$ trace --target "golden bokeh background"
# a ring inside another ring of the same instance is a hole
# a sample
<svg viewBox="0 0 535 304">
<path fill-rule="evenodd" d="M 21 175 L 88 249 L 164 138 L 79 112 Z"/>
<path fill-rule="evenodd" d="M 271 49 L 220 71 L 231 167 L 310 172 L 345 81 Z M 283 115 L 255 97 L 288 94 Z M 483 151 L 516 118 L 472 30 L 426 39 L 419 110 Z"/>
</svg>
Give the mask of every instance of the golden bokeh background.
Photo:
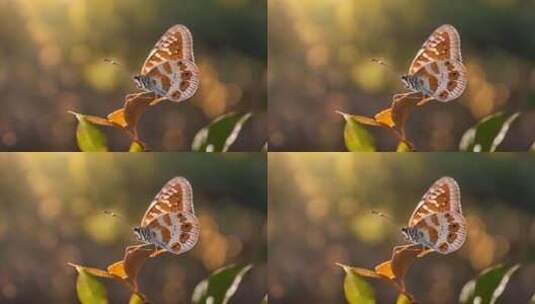
<svg viewBox="0 0 535 304">
<path fill-rule="evenodd" d="M 201 85 L 196 95 L 189 100 L 180 104 L 165 102 L 150 110 L 141 121 L 141 136 L 154 151 L 179 151 L 190 150 L 194 134 L 218 116 L 230 112 L 253 112 L 254 116 L 245 126 L 234 147 L 235 151 L 259 151 L 266 140 L 266 126 L 267 15 L 265 2 L 252 0 L 145 1 L 139 0 L 2 0 L 0 4 L 0 93 L 0 149 L 14 151 L 77 151 L 75 135 L 76 119 L 66 111 L 103 116 L 122 106 L 124 95 L 137 91 L 131 77 L 138 73 L 148 53 L 156 41 L 170 26 L 179 23 L 187 25 L 193 33 L 196 60 L 201 72 Z M 113 150 L 124 150 L 128 145 L 126 136 L 115 130 L 107 130 Z M 110 64 L 105 60 L 113 60 L 120 65 Z"/>
<path fill-rule="evenodd" d="M 519 0 L 446 1 L 441 0 L 305 0 L 269 0 L 269 82 L 269 127 L 270 149 L 276 151 L 345 151 L 343 140 L 344 120 L 335 110 L 372 117 L 390 105 L 392 95 L 404 92 L 399 77 L 406 72 L 415 54 L 434 29 L 445 23 L 453 24 L 460 33 L 463 59 L 468 71 L 468 88 L 458 100 L 445 104 L 433 102 L 415 112 L 408 123 L 408 135 L 416 144 L 419 151 L 457 150 L 462 134 L 484 117 L 497 111 L 522 112 L 522 116 L 514 124 L 502 147 L 503 151 L 526 151 L 535 140 L 535 37 L 529 29 L 535 27 L 535 2 Z M 392 136 L 383 130 L 373 130 L 379 150 L 393 150 L 396 145 Z M 391 70 L 371 60 L 379 59 L 390 65 Z"/>
<path fill-rule="evenodd" d="M 535 215 L 535 189 L 532 184 L 535 179 L 535 157 L 525 154 L 506 154 L 486 155 L 439 153 L 396 154 L 392 153 L 271 153 L 268 158 L 269 205 L 268 232 L 269 263 L 268 282 L 271 300 L 276 303 L 344 303 L 343 281 L 345 273 L 335 263 L 371 268 L 391 257 L 392 247 L 405 243 L 399 229 L 405 225 L 421 197 L 434 181 L 443 176 L 452 176 L 460 184 L 462 205 L 468 228 L 468 238 L 460 250 L 447 256 L 432 254 L 416 262 L 409 271 L 406 281 L 408 290 L 422 303 L 456 303 L 463 285 L 484 269 L 498 263 L 512 264 L 521 263 L 521 267 L 507 286 L 502 299 L 503 303 L 526 303 L 535 292 Z M 383 282 L 372 281 L 378 303 L 395 303 L 395 289 Z M 371 212 L 377 211 L 392 217 L 392 222 Z"/>
<path fill-rule="evenodd" d="M 266 261 L 267 257 L 266 236 L 266 155 L 261 153 L 235 154 L 138 154 L 116 153 L 112 154 L 53 153 L 2 153 L 0 157 L 0 166 L 5 174 L 0 183 L 0 302 L 5 303 L 76 303 L 76 272 L 67 262 L 101 268 L 122 259 L 125 246 L 137 244 L 130 226 L 137 225 L 154 196 L 167 181 L 175 176 L 185 176 L 192 184 L 196 214 L 201 224 L 201 234 L 198 244 L 189 252 L 179 256 L 168 254 L 147 262 L 139 274 L 140 287 L 153 303 L 189 303 L 195 285 L 219 267 L 234 263 L 241 265 L 252 263 L 254 267 L 244 278 L 235 296 L 236 303 L 259 303 L 266 293 Z M 117 282 L 106 282 L 111 303 L 124 303 L 129 297 L 125 288 Z M 123 215 L 124 220 L 113 218 L 103 213 L 107 210 Z"/>
</svg>

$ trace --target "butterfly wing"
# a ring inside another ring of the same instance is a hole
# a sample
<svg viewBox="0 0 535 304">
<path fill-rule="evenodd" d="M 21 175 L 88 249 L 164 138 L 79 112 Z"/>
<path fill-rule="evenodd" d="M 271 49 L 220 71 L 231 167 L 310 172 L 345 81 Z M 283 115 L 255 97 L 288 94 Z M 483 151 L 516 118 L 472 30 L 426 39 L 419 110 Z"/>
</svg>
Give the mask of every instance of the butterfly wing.
<svg viewBox="0 0 535 304">
<path fill-rule="evenodd" d="M 421 218 L 415 225 L 416 228 L 424 234 L 424 241 L 426 246 L 442 254 L 448 254 L 457 250 L 463 245 L 466 238 L 466 225 L 465 220 L 462 214 L 451 211 L 448 212 L 434 213 Z"/>
<path fill-rule="evenodd" d="M 445 60 L 453 60 L 458 62 L 462 62 L 460 47 L 460 36 L 456 29 L 451 25 L 446 24 L 441 26 L 434 31 L 428 38 L 417 53 L 410 66 L 409 73 L 411 75 L 418 71 L 421 67 L 430 62 Z"/>
<path fill-rule="evenodd" d="M 409 220 L 408 226 L 412 227 L 423 218 L 431 214 L 448 212 L 452 212 L 462 214 L 460 198 L 460 190 L 456 181 L 450 177 L 442 177 L 433 184 L 424 195 L 413 212 Z"/>
<path fill-rule="evenodd" d="M 467 81 L 466 70 L 463 64 L 455 60 L 432 61 L 424 65 L 418 70 L 415 73 L 422 87 L 424 92 L 428 93 L 435 99 L 442 102 L 447 102 L 456 99 L 464 92 Z"/>
<path fill-rule="evenodd" d="M 155 233 L 155 240 L 158 245 L 163 247 L 167 251 L 177 255 L 183 253 L 192 249 L 198 241 L 200 230 L 199 222 L 194 214 L 187 212 L 172 212 L 159 215 L 147 223 L 147 227 Z"/>
<path fill-rule="evenodd" d="M 184 59 L 193 62 L 195 62 L 193 50 L 193 41 L 191 33 L 187 27 L 183 25 L 175 25 L 166 31 L 157 42 L 149 54 L 141 69 L 141 74 L 144 75 L 148 73 L 154 67 L 166 61 Z"/>
<path fill-rule="evenodd" d="M 165 97 L 170 100 L 176 102 L 180 102 L 190 98 L 195 94 L 199 85 L 199 72 L 195 63 L 191 61 L 183 59 L 184 60 L 172 60 L 163 62 L 155 66 L 150 70 L 148 71 L 147 75 L 152 77 L 157 82 L 157 86 L 165 92 Z"/>
<path fill-rule="evenodd" d="M 141 222 L 141 227 L 145 226 L 155 218 L 163 214 L 174 212 L 174 213 L 181 212 L 185 212 L 194 215 L 193 197 L 191 184 L 183 177 L 175 177 L 166 183 L 166 184 L 155 197 L 149 206 L 144 215 Z"/>
</svg>

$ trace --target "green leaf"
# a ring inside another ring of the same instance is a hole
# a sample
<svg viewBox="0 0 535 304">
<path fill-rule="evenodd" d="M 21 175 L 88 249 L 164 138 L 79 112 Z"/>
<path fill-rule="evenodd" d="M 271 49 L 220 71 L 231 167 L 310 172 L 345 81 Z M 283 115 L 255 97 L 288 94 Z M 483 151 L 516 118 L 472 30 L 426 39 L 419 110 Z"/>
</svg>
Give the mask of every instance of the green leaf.
<svg viewBox="0 0 535 304">
<path fill-rule="evenodd" d="M 132 294 L 132 295 L 128 303 L 131 304 L 142 304 L 144 303 L 142 299 L 136 294 Z"/>
<path fill-rule="evenodd" d="M 143 152 L 144 150 L 143 146 L 137 142 L 135 141 L 133 141 L 130 146 L 129 151 L 130 152 Z"/>
<path fill-rule="evenodd" d="M 70 113 L 74 114 L 78 121 L 77 131 L 76 132 L 77 142 L 79 149 L 83 152 L 103 152 L 108 151 L 107 142 L 106 138 L 103 132 L 88 120 L 81 114 L 72 112 Z"/>
<path fill-rule="evenodd" d="M 403 141 L 400 141 L 397 147 L 396 152 L 410 152 L 411 150 L 411 149 L 407 143 Z"/>
<path fill-rule="evenodd" d="M 467 304 L 472 302 L 470 302 L 474 297 L 476 283 L 476 280 L 474 279 L 469 281 L 463 286 L 459 298 L 459 302 L 462 304 Z"/>
<path fill-rule="evenodd" d="M 244 115 L 240 115 L 235 113 L 229 113 L 217 118 L 206 127 L 197 132 L 192 143 L 192 151 L 209 152 L 226 152 L 235 141 L 237 138 L 244 124 L 252 115 L 252 113 L 248 113 Z"/>
<path fill-rule="evenodd" d="M 268 304 L 268 296 L 267 293 L 261 302 L 261 304 Z"/>
<path fill-rule="evenodd" d="M 397 299 L 396 304 L 411 304 L 410 300 L 405 295 L 401 294 L 400 294 Z"/>
<path fill-rule="evenodd" d="M 371 152 L 375 151 L 374 139 L 365 128 L 348 114 L 339 112 L 343 115 L 346 122 L 344 130 L 344 138 L 346 147 L 349 151 L 354 152 Z"/>
<path fill-rule="evenodd" d="M 504 139 L 512 123 L 516 120 L 520 113 L 516 113 L 509 115 L 500 112 L 487 117 L 483 119 L 475 126 L 466 131 L 461 140 L 460 145 L 460 150 L 464 151 L 479 152 L 494 152 Z"/>
<path fill-rule="evenodd" d="M 350 304 L 374 304 L 375 302 L 374 293 L 368 283 L 359 276 L 352 271 L 350 267 L 345 266 L 341 265 L 343 268 L 346 274 L 344 281 L 344 289 L 346 301 Z"/>
<path fill-rule="evenodd" d="M 88 273 L 82 269 L 78 269 L 78 277 L 76 285 L 77 293 L 79 301 L 83 304 L 106 304 L 108 303 L 106 290 L 101 282 L 100 282 L 93 276 Z"/>
<path fill-rule="evenodd" d="M 195 288 L 192 297 L 192 303 L 197 304 L 205 304 L 209 303 L 214 304 L 226 304 L 236 291 L 243 277 L 252 267 L 252 265 L 240 266 L 231 265 L 217 270 L 206 279 L 200 282 Z"/>
<path fill-rule="evenodd" d="M 466 283 L 462 290 L 460 297 L 460 302 L 463 304 L 473 303 L 490 304 L 494 304 L 504 291 L 511 277 L 521 265 L 516 264 L 515 266 L 509 267 L 502 265 L 493 266 L 484 270 L 477 278 Z"/>
<path fill-rule="evenodd" d="M 530 300 L 529 304 L 535 304 L 535 294 L 533 294 Z"/>
</svg>

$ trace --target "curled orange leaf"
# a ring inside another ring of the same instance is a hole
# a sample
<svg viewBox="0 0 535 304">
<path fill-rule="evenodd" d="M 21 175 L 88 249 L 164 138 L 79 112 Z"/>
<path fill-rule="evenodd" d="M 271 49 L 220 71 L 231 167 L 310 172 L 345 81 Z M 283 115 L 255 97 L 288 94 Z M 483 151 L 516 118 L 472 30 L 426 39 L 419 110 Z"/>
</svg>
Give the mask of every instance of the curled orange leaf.
<svg viewBox="0 0 535 304">
<path fill-rule="evenodd" d="M 90 115 L 83 115 L 86 120 L 96 125 L 110 127 L 114 127 L 124 131 L 132 138 L 133 143 L 138 144 L 145 151 L 145 144 L 140 139 L 138 133 L 138 125 L 139 121 L 149 106 L 157 104 L 155 101 L 156 97 L 154 93 L 150 92 L 142 92 L 140 93 L 130 94 L 126 96 L 122 107 L 108 114 L 106 118 Z M 75 115 L 82 115 L 78 113 L 70 112 Z"/>
<path fill-rule="evenodd" d="M 114 111 L 107 115 L 106 120 L 115 126 L 121 128 L 127 128 L 128 125 L 124 117 L 124 108 L 120 108 L 120 109 Z"/>
<path fill-rule="evenodd" d="M 339 266 L 343 267 L 346 272 L 349 270 L 354 273 L 363 277 L 383 280 L 389 283 L 396 288 L 397 291 L 409 299 L 410 303 L 416 303 L 414 298 L 406 289 L 404 280 L 407 273 L 410 268 L 416 260 L 430 252 L 431 251 L 426 250 L 420 245 L 408 245 L 396 247 L 395 246 L 391 259 L 377 265 L 373 270 L 357 267 L 352 267 L 338 263 Z"/>
<path fill-rule="evenodd" d="M 358 115 L 352 115 L 340 112 L 337 112 L 345 116 L 349 116 L 355 121 L 364 125 L 384 128 L 390 131 L 399 141 L 407 146 L 409 150 L 414 150 L 414 145 L 406 138 L 405 128 L 408 118 L 415 108 L 424 104 L 428 100 L 419 92 L 411 92 L 407 93 L 394 95 L 392 99 L 392 103 L 390 107 L 379 112 L 372 118 Z"/>
<path fill-rule="evenodd" d="M 128 278 L 128 276 L 124 270 L 124 261 L 122 260 L 119 261 L 112 264 L 107 267 L 107 272 L 112 275 L 117 277 L 123 280 L 127 280 Z"/>
<path fill-rule="evenodd" d="M 139 291 L 137 280 L 138 274 L 144 264 L 148 258 L 157 256 L 159 253 L 153 246 L 142 245 L 127 247 L 125 254 L 123 259 L 108 266 L 106 270 L 69 263 L 69 265 L 75 267 L 78 271 L 83 270 L 92 275 L 97 277 L 116 280 L 122 283 L 133 293 L 143 300 L 144 303 L 148 303 L 146 296 Z"/>
</svg>

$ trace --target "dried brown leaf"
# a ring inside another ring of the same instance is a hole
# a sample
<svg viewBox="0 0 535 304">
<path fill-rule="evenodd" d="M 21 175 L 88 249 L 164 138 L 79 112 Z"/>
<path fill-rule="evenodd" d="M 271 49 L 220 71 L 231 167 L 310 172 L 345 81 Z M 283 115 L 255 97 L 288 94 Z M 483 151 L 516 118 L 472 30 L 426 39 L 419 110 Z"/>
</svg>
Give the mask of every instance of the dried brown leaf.
<svg viewBox="0 0 535 304">
<path fill-rule="evenodd" d="M 392 271 L 395 276 L 397 280 L 403 281 L 407 272 L 417 258 L 419 254 L 425 250 L 419 245 L 410 245 L 398 250 L 394 251 L 392 256 L 391 263 Z"/>
<path fill-rule="evenodd" d="M 383 125 L 379 123 L 376 119 L 368 117 L 357 115 L 350 115 L 348 114 L 352 119 L 361 124 L 371 126 L 384 127 Z"/>
<path fill-rule="evenodd" d="M 67 264 L 73 267 L 78 271 L 83 270 L 94 276 L 104 278 L 114 279 L 118 279 L 117 277 L 112 274 L 111 274 L 106 271 L 96 268 L 83 266 L 72 263 Z"/>
<path fill-rule="evenodd" d="M 93 124 L 103 126 L 114 126 L 110 121 L 105 118 L 100 117 L 91 115 L 87 115 L 79 113 L 73 111 L 69 111 L 69 113 L 74 115 L 75 116 L 81 116 L 85 119 Z"/>
<path fill-rule="evenodd" d="M 82 269 L 87 272 L 97 277 L 117 280 L 121 282 L 130 289 L 130 291 L 140 297 L 144 303 L 148 303 L 147 297 L 139 291 L 137 280 L 138 273 L 148 258 L 157 256 L 162 253 L 157 251 L 151 246 L 141 245 L 135 246 L 127 247 L 125 251 L 125 255 L 123 259 L 108 266 L 106 271 L 97 268 L 87 267 L 71 263 L 67 263 L 74 267 L 79 271 Z"/>
<path fill-rule="evenodd" d="M 377 265 L 374 270 L 356 267 L 352 267 L 341 264 L 337 264 L 342 267 L 347 271 L 349 269 L 356 274 L 364 277 L 384 280 L 392 284 L 400 294 L 404 294 L 411 303 L 416 303 L 414 298 L 406 289 L 404 279 L 408 271 L 414 262 L 419 258 L 424 256 L 430 252 L 429 250 L 425 250 L 421 245 L 405 245 L 405 246 L 394 247 L 392 257 L 390 260 L 383 262 Z"/>
<path fill-rule="evenodd" d="M 410 114 L 418 105 L 418 103 L 424 98 L 420 92 L 414 92 L 412 93 L 398 94 L 394 95 L 393 100 L 391 107 L 392 111 L 392 119 L 395 125 L 400 131 L 404 130 L 406 122 Z"/>
<path fill-rule="evenodd" d="M 139 120 L 146 111 L 146 110 L 156 98 L 153 92 L 143 92 L 142 93 L 132 94 L 126 96 L 126 100 L 124 104 L 124 118 L 129 128 L 136 130 Z"/>
<path fill-rule="evenodd" d="M 137 246 L 130 250 L 127 249 L 125 255 L 124 260 L 124 270 L 129 280 L 131 280 L 136 288 L 137 292 L 137 276 L 140 270 L 148 258 L 150 258 L 151 254 L 157 251 L 153 248 L 148 248 L 145 246 Z"/>
<path fill-rule="evenodd" d="M 369 126 L 382 127 L 390 131 L 400 142 L 405 144 L 410 151 L 414 150 L 414 144 L 406 138 L 405 131 L 405 126 L 411 112 L 418 106 L 422 105 L 424 97 L 421 92 L 409 92 L 411 93 L 398 94 L 394 95 L 391 107 L 381 111 L 372 118 L 358 115 L 352 115 L 340 112 L 337 112 L 345 116 L 348 115 L 355 121 L 361 124 Z"/>
<path fill-rule="evenodd" d="M 337 265 L 341 267 L 347 272 L 347 271 L 351 271 L 358 275 L 365 277 L 379 279 L 384 279 L 384 277 L 374 271 L 368 269 L 356 267 L 354 267 L 338 263 L 336 263 Z"/>
</svg>

